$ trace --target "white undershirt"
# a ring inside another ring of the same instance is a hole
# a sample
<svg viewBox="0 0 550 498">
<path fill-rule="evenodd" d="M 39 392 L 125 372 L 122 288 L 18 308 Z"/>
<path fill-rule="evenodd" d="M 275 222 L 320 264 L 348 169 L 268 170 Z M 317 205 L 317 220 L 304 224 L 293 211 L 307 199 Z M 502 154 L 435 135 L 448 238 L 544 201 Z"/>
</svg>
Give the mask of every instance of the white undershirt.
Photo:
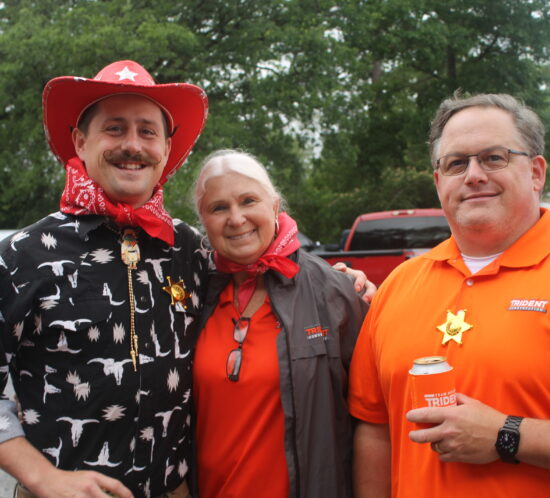
<svg viewBox="0 0 550 498">
<path fill-rule="evenodd" d="M 461 254 L 465 264 L 468 268 L 472 274 L 475 274 L 488 265 L 492 262 L 502 254 L 502 252 L 496 254 L 482 257 L 476 257 L 468 256 L 462 253 Z"/>
</svg>

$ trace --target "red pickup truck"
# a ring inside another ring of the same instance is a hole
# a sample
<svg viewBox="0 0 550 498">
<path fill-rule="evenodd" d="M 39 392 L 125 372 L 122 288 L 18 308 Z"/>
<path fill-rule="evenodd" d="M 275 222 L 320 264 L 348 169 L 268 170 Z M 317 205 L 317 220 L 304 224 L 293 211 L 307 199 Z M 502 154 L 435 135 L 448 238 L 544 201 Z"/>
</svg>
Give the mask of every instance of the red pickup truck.
<svg viewBox="0 0 550 498">
<path fill-rule="evenodd" d="M 441 209 L 408 209 L 368 213 L 358 216 L 349 231 L 342 250 L 336 251 L 324 251 L 314 250 L 315 254 L 325 259 L 331 264 L 338 262 L 345 262 L 348 266 L 364 271 L 372 282 L 379 286 L 389 273 L 400 263 L 433 247 L 450 236 L 450 230 L 446 219 Z"/>
</svg>

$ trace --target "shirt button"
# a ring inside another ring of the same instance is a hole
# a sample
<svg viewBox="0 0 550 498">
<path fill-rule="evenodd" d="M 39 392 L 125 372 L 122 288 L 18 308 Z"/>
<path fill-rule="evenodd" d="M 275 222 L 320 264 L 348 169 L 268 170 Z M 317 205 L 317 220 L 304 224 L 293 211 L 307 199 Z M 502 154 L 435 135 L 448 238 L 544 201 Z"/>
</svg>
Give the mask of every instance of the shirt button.
<svg viewBox="0 0 550 498">
<path fill-rule="evenodd" d="M 471 287 L 472 286 L 474 285 L 474 281 L 473 279 L 469 279 L 466 281 L 466 285 Z"/>
<path fill-rule="evenodd" d="M 146 302 L 146 297 L 144 296 L 143 295 L 140 299 L 140 301 L 143 302 L 141 303 Z"/>
</svg>

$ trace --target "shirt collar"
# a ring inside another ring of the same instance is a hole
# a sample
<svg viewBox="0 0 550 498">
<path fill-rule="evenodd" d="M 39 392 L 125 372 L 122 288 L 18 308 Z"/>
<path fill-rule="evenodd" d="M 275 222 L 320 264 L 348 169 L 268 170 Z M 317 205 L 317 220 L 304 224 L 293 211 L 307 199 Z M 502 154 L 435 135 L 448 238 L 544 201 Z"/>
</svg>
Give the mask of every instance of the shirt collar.
<svg viewBox="0 0 550 498">
<path fill-rule="evenodd" d="M 227 306 L 231 304 L 235 301 L 235 283 L 232 278 L 230 280 L 221 292 L 218 301 L 218 305 L 222 307 Z M 271 300 L 268 294 L 265 299 L 264 303 L 270 304 Z"/>
<path fill-rule="evenodd" d="M 550 213 L 546 208 L 541 208 L 541 217 L 535 225 L 525 233 L 509 248 L 502 255 L 500 265 L 510 267 L 523 267 L 536 265 L 546 258 L 550 252 Z"/>
<path fill-rule="evenodd" d="M 541 216 L 535 225 L 526 232 L 503 253 L 499 259 L 500 266 L 513 267 L 526 267 L 535 265 L 542 261 L 550 252 L 550 212 L 544 208 L 540 209 Z M 453 236 L 452 236 L 428 252 L 420 256 L 429 259 L 437 261 L 446 261 L 461 258 L 461 254 L 459 249 Z"/>
<path fill-rule="evenodd" d="M 108 222 L 108 218 L 104 216 L 98 215 L 94 215 L 78 216 L 62 213 L 58 213 L 62 216 L 66 216 L 67 223 L 74 223 L 74 230 L 78 235 L 81 240 L 86 240 L 89 233 L 99 227 L 99 226 Z"/>
<path fill-rule="evenodd" d="M 232 280 L 231 278 L 231 280 L 224 288 L 221 293 L 219 297 L 219 305 L 223 307 L 233 303 L 234 299 L 234 284 Z"/>
</svg>

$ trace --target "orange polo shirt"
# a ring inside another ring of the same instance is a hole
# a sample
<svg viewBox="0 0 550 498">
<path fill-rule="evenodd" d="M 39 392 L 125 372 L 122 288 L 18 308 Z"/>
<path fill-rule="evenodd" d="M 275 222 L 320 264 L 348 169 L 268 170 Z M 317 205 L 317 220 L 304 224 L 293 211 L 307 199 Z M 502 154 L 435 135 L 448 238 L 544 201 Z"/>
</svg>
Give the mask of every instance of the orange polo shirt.
<svg viewBox="0 0 550 498">
<path fill-rule="evenodd" d="M 550 283 L 550 214 L 543 209 L 541 219 L 511 247 L 489 265 L 472 276 L 465 265 L 453 238 L 449 239 L 430 251 L 399 266 L 381 286 L 375 297 L 361 331 L 354 353 L 350 374 L 349 406 L 352 415 L 367 422 L 389 424 L 392 443 L 392 496 L 400 498 L 460 498 L 480 494 L 493 498 L 525 497 L 534 498 L 550 497 L 550 471 L 526 464 L 512 465 L 498 461 L 484 465 L 457 463 L 442 463 L 429 446 L 411 442 L 407 434 L 415 427 L 405 419 L 405 413 L 411 408 L 408 370 L 416 358 L 433 355 L 446 356 L 456 373 L 457 390 L 505 413 L 550 420 L 550 322 L 549 317 Z M 448 310 L 455 314 L 465 309 L 464 321 L 472 327 L 462 333 L 462 345 L 452 339 L 443 344 L 444 334 L 436 327 L 446 323 Z"/>
<path fill-rule="evenodd" d="M 226 365 L 229 352 L 239 346 L 233 338 L 233 319 L 240 317 L 233 304 L 234 287 L 231 282 L 222 292 L 218 305 L 199 337 L 194 360 L 194 397 L 197 413 L 197 432 L 199 491 L 201 498 L 255 498 L 259 496 L 267 498 L 281 498 L 289 496 L 289 484 L 284 445 L 284 421 L 280 395 L 279 370 L 276 345 L 276 338 L 280 331 L 268 299 L 251 318 L 249 330 L 242 349 L 242 364 L 238 382 L 227 380 Z"/>
</svg>

